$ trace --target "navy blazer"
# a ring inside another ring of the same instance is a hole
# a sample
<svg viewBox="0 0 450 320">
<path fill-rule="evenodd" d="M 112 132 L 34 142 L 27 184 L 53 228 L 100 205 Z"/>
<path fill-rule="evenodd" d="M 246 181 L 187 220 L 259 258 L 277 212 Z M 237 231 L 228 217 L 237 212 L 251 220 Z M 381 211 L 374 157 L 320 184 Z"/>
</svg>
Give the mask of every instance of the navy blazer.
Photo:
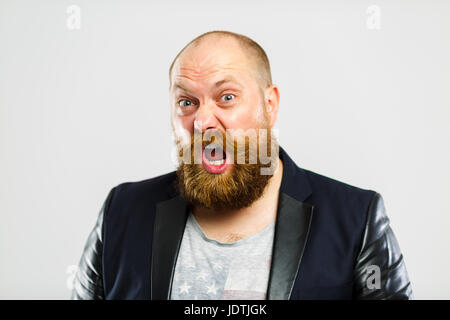
<svg viewBox="0 0 450 320">
<path fill-rule="evenodd" d="M 381 195 L 374 191 L 361 189 L 298 167 L 280 146 L 280 157 L 284 168 L 280 190 L 275 228 L 272 261 L 266 299 L 412 299 L 412 290 L 400 248 L 390 226 Z M 190 205 L 180 196 L 176 187 L 177 174 L 173 172 L 168 174 L 147 180 L 120 184 L 111 190 L 99 212 L 97 221 L 89 236 L 83 251 L 75 278 L 71 299 L 169 299 L 176 262 Z"/>
</svg>

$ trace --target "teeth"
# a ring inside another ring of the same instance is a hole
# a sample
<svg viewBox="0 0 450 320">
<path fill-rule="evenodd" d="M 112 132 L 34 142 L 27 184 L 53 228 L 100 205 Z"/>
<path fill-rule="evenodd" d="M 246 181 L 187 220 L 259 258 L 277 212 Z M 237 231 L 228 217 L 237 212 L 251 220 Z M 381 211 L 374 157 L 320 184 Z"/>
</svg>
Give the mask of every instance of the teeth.
<svg viewBox="0 0 450 320">
<path fill-rule="evenodd" d="M 208 162 L 212 165 L 222 165 L 224 163 L 224 159 L 220 159 L 222 160 L 208 160 Z"/>
<path fill-rule="evenodd" d="M 218 148 L 222 149 L 221 145 L 216 143 L 212 143 L 208 144 L 206 147 L 205 145 L 205 149 L 213 149 Z"/>
</svg>

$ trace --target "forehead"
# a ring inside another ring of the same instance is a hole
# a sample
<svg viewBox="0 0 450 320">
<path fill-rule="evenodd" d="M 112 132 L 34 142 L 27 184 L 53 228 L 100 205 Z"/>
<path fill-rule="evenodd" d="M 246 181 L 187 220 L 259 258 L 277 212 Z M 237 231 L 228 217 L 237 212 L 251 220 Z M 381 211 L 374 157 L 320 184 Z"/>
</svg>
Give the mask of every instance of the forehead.
<svg viewBox="0 0 450 320">
<path fill-rule="evenodd" d="M 248 79 L 251 67 L 251 61 L 236 41 L 222 39 L 215 42 L 207 41 L 201 43 L 191 48 L 187 48 L 179 57 L 173 67 L 171 78 L 174 89 L 187 84 L 201 82 L 210 84 L 215 86 L 219 86 L 225 83 L 231 83 L 240 84 Z"/>
<path fill-rule="evenodd" d="M 212 87 L 217 88 L 221 87 L 223 85 L 228 84 L 236 86 L 242 88 L 244 83 L 238 78 L 230 74 L 225 75 L 216 77 L 209 79 L 204 80 L 209 83 Z M 173 90 L 179 90 L 188 91 L 192 84 L 192 81 L 197 81 L 194 79 L 189 79 L 182 76 L 177 76 L 173 85 Z"/>
</svg>

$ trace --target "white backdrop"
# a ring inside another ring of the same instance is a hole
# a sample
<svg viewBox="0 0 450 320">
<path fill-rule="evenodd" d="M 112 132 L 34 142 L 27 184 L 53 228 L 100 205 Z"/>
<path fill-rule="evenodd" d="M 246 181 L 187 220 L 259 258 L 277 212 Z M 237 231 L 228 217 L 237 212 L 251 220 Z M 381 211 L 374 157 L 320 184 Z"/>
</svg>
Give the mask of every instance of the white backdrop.
<svg viewBox="0 0 450 320">
<path fill-rule="evenodd" d="M 234 31 L 251 37 L 265 49 L 271 62 L 273 79 L 280 89 L 280 112 L 277 126 L 281 144 L 300 166 L 357 186 L 378 191 L 383 195 L 393 229 L 400 242 L 416 299 L 450 299 L 450 201 L 450 19 L 450 1 L 244 1 L 88 1 L 74 0 L 0 1 L 0 299 L 68 299 L 71 265 L 77 265 L 85 242 L 108 191 L 120 182 L 141 180 L 172 171 L 175 167 L 171 160 L 172 141 L 168 105 L 168 69 L 173 58 L 186 43 L 203 32 L 218 29 Z"/>
</svg>

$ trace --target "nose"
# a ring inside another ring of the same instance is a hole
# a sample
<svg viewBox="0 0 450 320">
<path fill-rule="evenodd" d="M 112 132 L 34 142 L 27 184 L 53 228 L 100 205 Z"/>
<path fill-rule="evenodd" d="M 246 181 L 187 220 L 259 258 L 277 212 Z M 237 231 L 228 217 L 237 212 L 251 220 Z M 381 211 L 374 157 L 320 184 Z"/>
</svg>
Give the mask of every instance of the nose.
<svg viewBox="0 0 450 320">
<path fill-rule="evenodd" d="M 210 104 L 205 104 L 207 103 L 203 104 L 197 109 L 194 121 L 194 130 L 198 130 L 200 132 L 204 133 L 206 130 L 211 129 L 218 129 L 219 127 L 219 122 L 214 112 L 214 107 Z"/>
</svg>

